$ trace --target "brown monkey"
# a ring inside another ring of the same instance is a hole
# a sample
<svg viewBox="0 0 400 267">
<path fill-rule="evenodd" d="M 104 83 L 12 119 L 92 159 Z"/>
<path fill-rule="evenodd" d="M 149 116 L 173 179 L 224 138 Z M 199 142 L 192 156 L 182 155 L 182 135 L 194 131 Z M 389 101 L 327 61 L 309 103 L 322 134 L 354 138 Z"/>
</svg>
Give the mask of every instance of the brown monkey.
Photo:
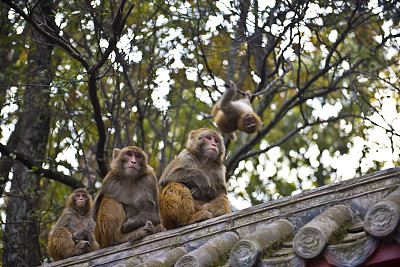
<svg viewBox="0 0 400 267">
<path fill-rule="evenodd" d="M 262 123 L 259 117 L 254 112 L 250 102 L 250 95 L 248 94 L 242 99 L 238 100 L 234 100 L 236 96 L 237 87 L 233 81 L 230 81 L 225 84 L 226 90 L 220 100 L 213 106 L 212 113 L 216 124 L 221 132 L 225 133 L 232 141 L 236 141 L 236 136 L 235 131 L 239 130 L 240 131 L 250 134 L 255 133 L 261 124 Z"/>
<path fill-rule="evenodd" d="M 94 201 L 92 212 L 93 217 L 96 221 L 95 238 L 103 248 L 129 241 L 136 240 L 153 233 L 163 230 L 159 212 L 157 180 L 152 167 L 147 164 L 147 156 L 143 150 L 134 146 L 129 146 L 122 149 L 114 149 L 111 169 L 104 179 L 101 187 Z"/>
<path fill-rule="evenodd" d="M 222 136 L 216 131 L 204 128 L 191 131 L 187 144 L 187 148 L 182 151 L 165 169 L 159 181 L 160 193 L 159 198 L 161 214 L 164 226 L 168 229 L 170 229 L 219 216 L 231 212 L 230 205 L 227 196 L 227 189 L 225 179 L 226 168 L 222 163 L 225 153 L 225 149 Z"/>
<path fill-rule="evenodd" d="M 76 189 L 69 197 L 67 201 L 67 205 L 59 219 L 57 221 L 49 238 L 47 250 L 50 255 L 55 261 L 74 256 L 79 255 L 99 249 L 98 243 L 95 241 L 94 234 L 95 224 L 90 211 L 92 203 L 92 198 L 86 190 L 82 189 Z"/>
</svg>

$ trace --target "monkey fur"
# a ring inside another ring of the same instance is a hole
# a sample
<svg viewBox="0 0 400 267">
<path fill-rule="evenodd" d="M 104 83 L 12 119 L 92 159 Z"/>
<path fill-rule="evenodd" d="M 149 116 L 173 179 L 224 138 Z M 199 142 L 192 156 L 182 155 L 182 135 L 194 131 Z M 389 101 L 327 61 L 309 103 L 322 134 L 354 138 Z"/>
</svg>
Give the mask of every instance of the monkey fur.
<svg viewBox="0 0 400 267">
<path fill-rule="evenodd" d="M 57 221 L 50 235 L 47 250 L 49 254 L 53 259 L 55 261 L 61 260 L 70 257 L 80 255 L 99 249 L 99 246 L 94 237 L 95 223 L 90 212 L 92 201 L 91 197 L 87 191 L 83 189 L 76 189 L 69 197 L 67 201 L 67 205 L 59 219 Z M 77 204 L 79 197 L 78 195 L 85 195 L 86 199 L 82 196 L 86 201 L 83 206 Z"/>
<path fill-rule="evenodd" d="M 147 156 L 143 150 L 134 146 L 129 146 L 122 149 L 114 149 L 111 169 L 104 179 L 101 187 L 97 195 L 94 200 L 92 211 L 92 215 L 96 222 L 95 237 L 102 248 L 122 243 L 124 242 L 137 240 L 151 234 L 164 230 L 161 221 L 159 210 L 159 205 L 157 200 L 158 194 L 157 180 L 152 167 L 147 164 Z"/>
<path fill-rule="evenodd" d="M 239 130 L 240 131 L 250 134 L 255 133 L 259 127 L 262 123 L 259 117 L 254 112 L 250 102 L 248 93 L 244 98 L 239 100 L 235 100 L 237 88 L 233 81 L 228 81 L 225 86 L 227 88 L 220 100 L 213 106 L 212 113 L 216 124 L 220 131 L 227 135 L 230 140 L 236 141 L 236 136 L 235 131 Z"/>
<path fill-rule="evenodd" d="M 227 196 L 227 189 L 225 179 L 225 175 L 226 169 L 222 162 L 225 154 L 225 149 L 222 136 L 216 131 L 210 129 L 203 128 L 191 131 L 187 144 L 187 148 L 182 151 L 165 169 L 159 181 L 160 194 L 159 197 L 161 215 L 165 228 L 171 229 L 223 215 L 231 212 L 230 205 Z"/>
</svg>

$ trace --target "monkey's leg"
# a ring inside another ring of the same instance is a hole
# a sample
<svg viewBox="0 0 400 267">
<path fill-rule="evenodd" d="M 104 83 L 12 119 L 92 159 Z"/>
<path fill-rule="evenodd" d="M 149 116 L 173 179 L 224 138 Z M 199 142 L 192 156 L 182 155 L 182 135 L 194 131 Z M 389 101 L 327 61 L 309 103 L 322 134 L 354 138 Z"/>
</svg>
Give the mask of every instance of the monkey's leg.
<svg viewBox="0 0 400 267">
<path fill-rule="evenodd" d="M 159 196 L 160 210 L 164 226 L 168 229 L 172 229 L 177 227 L 182 226 L 206 219 L 212 218 L 212 214 L 208 211 L 204 210 L 196 211 L 196 207 L 195 202 L 193 198 L 189 189 L 184 185 L 180 183 L 174 182 L 169 182 L 162 190 Z"/>
<path fill-rule="evenodd" d="M 121 233 L 121 227 L 125 220 L 125 213 L 121 204 L 117 201 L 115 197 L 109 195 L 105 195 L 102 200 L 98 209 L 97 217 L 96 218 L 95 237 L 100 246 L 103 248 L 120 243 L 119 241 Z"/>
<path fill-rule="evenodd" d="M 160 224 L 155 225 L 155 233 L 156 233 L 168 230 L 164 227 L 163 223 L 158 223 Z"/>
<path fill-rule="evenodd" d="M 207 210 L 206 209 L 202 209 L 196 212 L 196 213 L 192 215 L 187 224 L 191 224 L 193 223 L 202 221 L 213 218 L 213 214 Z"/>
<path fill-rule="evenodd" d="M 74 250 L 74 251 L 72 256 L 76 256 L 84 254 L 88 252 L 90 247 L 89 241 L 85 240 L 79 240 L 76 244 Z"/>
<path fill-rule="evenodd" d="M 125 234 L 124 235 L 123 237 L 125 241 L 124 242 L 128 241 L 132 241 L 140 239 L 148 235 L 152 234 L 156 232 L 156 228 L 153 225 L 151 221 L 147 221 L 145 225 L 129 233 Z"/>
<path fill-rule="evenodd" d="M 97 242 L 95 241 L 91 242 L 86 240 L 79 240 L 76 244 L 73 252 L 71 256 L 76 256 L 80 255 L 100 249 L 99 248 L 99 246 Z"/>
<path fill-rule="evenodd" d="M 102 248 L 108 247 L 114 245 L 120 244 L 125 242 L 130 241 L 136 240 L 155 232 L 155 229 L 152 223 L 148 221 L 145 226 L 143 226 L 131 232 L 124 234 L 122 232 L 122 226 L 126 219 L 125 213 L 121 204 L 114 197 L 106 194 L 103 198 L 99 207 L 96 221 L 95 236 L 96 239 Z"/>
<path fill-rule="evenodd" d="M 215 217 L 226 214 L 231 212 L 230 204 L 228 198 L 226 194 L 221 194 L 219 195 L 208 203 L 203 205 L 203 209 L 205 209 L 213 213 L 213 217 Z"/>
<path fill-rule="evenodd" d="M 160 211 L 163 223 L 166 229 L 171 229 L 188 224 L 190 217 L 195 211 L 195 207 L 192 195 L 187 187 L 180 183 L 174 182 L 170 182 L 160 191 L 159 197 Z"/>
<path fill-rule="evenodd" d="M 68 257 L 72 256 L 72 255 L 74 251 L 75 244 L 73 240 L 72 239 L 72 235 L 66 228 L 62 227 L 55 228 L 49 239 L 49 244 L 48 242 L 47 250 L 50 255 L 53 259 L 55 261 L 61 260 Z"/>
</svg>

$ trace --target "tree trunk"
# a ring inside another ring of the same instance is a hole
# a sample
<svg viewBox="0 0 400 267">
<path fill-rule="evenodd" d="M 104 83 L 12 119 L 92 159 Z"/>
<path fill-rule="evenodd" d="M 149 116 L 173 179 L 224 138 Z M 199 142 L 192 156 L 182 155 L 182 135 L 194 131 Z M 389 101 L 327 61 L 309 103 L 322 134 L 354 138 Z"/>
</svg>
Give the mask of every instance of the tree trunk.
<svg viewBox="0 0 400 267">
<path fill-rule="evenodd" d="M 21 164 L 15 161 L 13 168 L 11 184 L 11 188 L 8 197 L 6 213 L 6 223 L 4 237 L 3 266 L 36 266 L 41 264 L 41 256 L 38 238 L 39 232 L 39 227 L 37 213 L 40 207 L 40 176 L 31 173 Z M 16 147 L 17 152 L 27 155 L 38 161 L 44 160 L 50 125 L 50 112 L 49 108 L 50 90 L 49 84 L 52 80 L 51 67 L 51 58 L 52 46 L 42 37 L 37 32 L 32 32 L 32 43 L 28 52 L 28 62 L 31 71 L 27 79 L 23 106 L 19 121 L 19 128 L 14 130 L 18 133 L 18 143 Z M 36 18 L 44 24 L 51 26 L 51 9 L 50 2 L 42 1 L 39 7 L 41 14 L 36 13 Z"/>
</svg>

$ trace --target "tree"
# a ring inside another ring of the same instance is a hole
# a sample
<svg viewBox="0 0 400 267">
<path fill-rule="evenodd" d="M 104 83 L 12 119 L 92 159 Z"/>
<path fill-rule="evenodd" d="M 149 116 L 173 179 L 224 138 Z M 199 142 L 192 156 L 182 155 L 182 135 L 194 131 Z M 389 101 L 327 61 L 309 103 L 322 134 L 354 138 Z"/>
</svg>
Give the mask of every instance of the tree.
<svg viewBox="0 0 400 267">
<path fill-rule="evenodd" d="M 34 31 L 32 35 L 32 41 L 29 45 L 28 66 L 31 70 L 26 79 L 26 87 L 23 98 L 22 108 L 14 133 L 17 137 L 13 138 L 16 143 L 9 144 L 18 152 L 25 155 L 32 155 L 32 159 L 39 161 L 43 160 L 45 154 L 50 125 L 50 117 L 47 109 L 50 98 L 49 86 L 53 78 L 50 67 L 52 46 L 43 36 Z M 16 266 L 20 265 L 27 266 L 34 264 L 37 266 L 41 263 L 41 259 L 38 239 L 39 233 L 38 219 L 36 214 L 40 206 L 40 176 L 30 173 L 28 169 L 16 160 L 13 165 L 13 177 L 11 181 L 11 187 L 7 201 L 7 215 L 4 234 L 4 242 L 3 265 L 8 266 Z M 38 4 L 42 13 L 35 12 L 36 18 L 43 24 L 51 28 L 54 23 L 50 2 L 43 2 Z"/>
<path fill-rule="evenodd" d="M 61 212 L 65 197 L 75 188 L 85 186 L 94 194 L 107 171 L 112 149 L 132 144 L 142 147 L 149 155 L 150 163 L 160 176 L 163 169 L 184 147 L 189 131 L 201 127 L 216 128 L 209 112 L 222 93 L 224 81 L 232 79 L 241 90 L 251 93 L 253 106 L 265 124 L 256 135 L 239 134 L 237 142 L 226 142 L 228 152 L 225 162 L 231 198 L 243 198 L 252 205 L 346 178 L 397 165 L 399 137 L 398 116 L 388 116 L 387 108 L 397 111 L 399 65 L 398 44 L 399 32 L 398 3 L 357 1 L 344 2 L 324 1 L 147 1 L 55 1 L 51 8 L 46 8 L 45 1 L 17 1 L 3 0 L 0 10 L 2 17 L 0 54 L 7 60 L 0 62 L 1 94 L 1 156 L 2 198 L 8 201 L 3 206 L 3 240 L 14 238 L 8 229 L 18 219 L 14 204 L 25 205 L 13 200 L 17 183 L 24 200 L 42 199 L 20 212 L 41 234 L 35 248 L 20 254 L 24 260 L 49 261 L 44 250 L 48 229 Z M 393 159 L 380 161 L 375 152 L 378 146 L 386 146 Z M 344 175 L 337 161 L 350 158 L 354 166 Z M 385 133 L 383 140 L 374 140 L 373 133 L 381 130 Z M 32 89 L 40 94 L 35 101 L 27 101 Z M 4 249 L 3 263 L 10 258 Z M 11 241 L 9 246 L 15 248 L 19 242 Z M 44 73 L 49 73 L 44 80 L 37 79 Z M 20 235 L 19 240 L 24 242 L 29 237 Z M 37 66 L 44 66 L 45 72 L 40 72 Z"/>
</svg>

